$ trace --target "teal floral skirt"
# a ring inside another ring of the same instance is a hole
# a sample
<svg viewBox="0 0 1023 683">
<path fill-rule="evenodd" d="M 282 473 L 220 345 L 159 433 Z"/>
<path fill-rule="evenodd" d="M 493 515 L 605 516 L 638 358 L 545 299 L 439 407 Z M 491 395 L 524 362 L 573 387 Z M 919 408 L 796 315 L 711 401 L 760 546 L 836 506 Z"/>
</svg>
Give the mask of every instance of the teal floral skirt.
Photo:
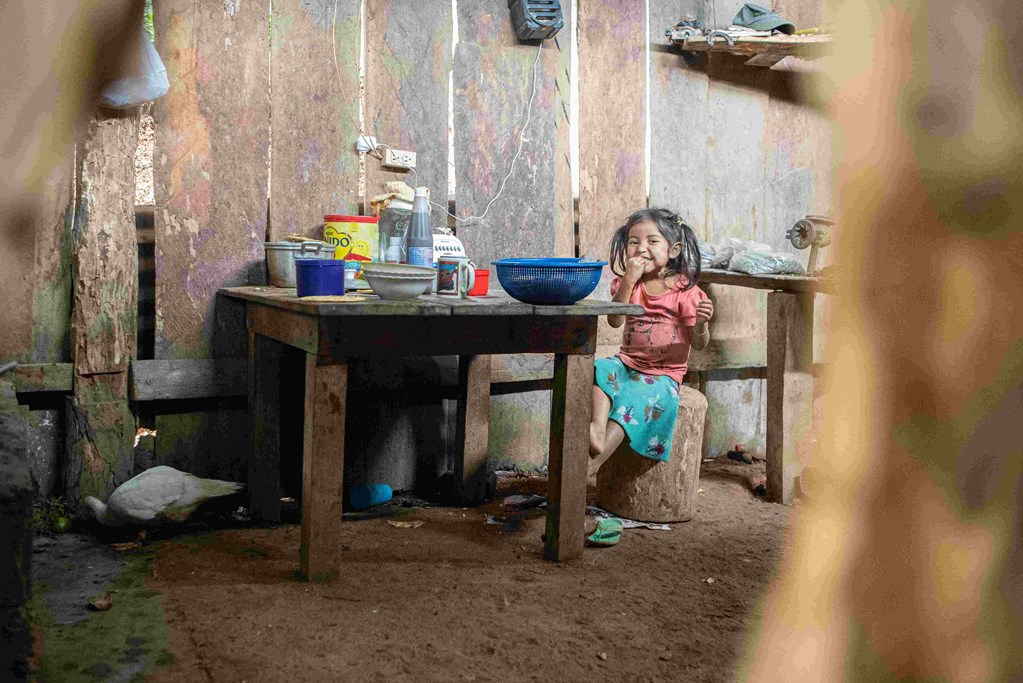
<svg viewBox="0 0 1023 683">
<path fill-rule="evenodd" d="M 676 381 L 668 376 L 644 374 L 625 365 L 617 356 L 595 360 L 595 383 L 610 397 L 612 405 L 607 418 L 621 425 L 632 449 L 641 456 L 663 461 L 669 460 L 674 429 L 679 403 L 679 387 Z"/>
</svg>

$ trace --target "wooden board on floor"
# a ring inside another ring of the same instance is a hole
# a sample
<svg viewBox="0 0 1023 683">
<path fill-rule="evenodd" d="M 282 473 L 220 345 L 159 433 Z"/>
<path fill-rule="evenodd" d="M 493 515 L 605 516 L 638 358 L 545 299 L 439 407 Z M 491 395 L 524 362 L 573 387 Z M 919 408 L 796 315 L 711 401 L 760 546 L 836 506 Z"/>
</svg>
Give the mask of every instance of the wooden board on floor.
<svg viewBox="0 0 1023 683">
<path fill-rule="evenodd" d="M 462 0 L 457 4 L 459 33 L 454 66 L 454 119 L 457 214 L 462 217 L 487 215 L 482 220 L 459 224 L 457 235 L 478 267 L 486 267 L 497 258 L 515 256 L 550 256 L 555 248 L 557 120 L 565 114 L 556 108 L 559 63 L 542 59 L 536 64 L 535 91 L 527 127 L 523 131 L 534 80 L 533 76 L 538 46 L 520 44 L 514 36 L 506 0 Z M 511 168 L 522 131 L 527 140 Z M 546 40 L 543 51 L 556 49 Z M 568 37 L 559 35 L 561 46 Z"/>
<path fill-rule="evenodd" d="M 355 149 L 359 111 L 359 0 L 276 0 L 273 4 L 270 61 L 272 87 L 270 109 L 273 121 L 269 238 L 274 242 L 293 232 L 322 239 L 324 214 L 359 214 L 359 157 Z"/>
<path fill-rule="evenodd" d="M 646 35 L 645 30 L 645 3 L 641 0 L 588 0 L 579 7 L 579 254 L 590 259 L 607 259 L 613 232 L 633 212 L 646 206 L 645 173 L 645 110 L 644 99 Z M 622 331 L 613 329 L 602 319 L 597 343 L 620 343 Z M 594 297 L 610 299 L 609 284 L 613 275 L 607 267 Z"/>
<path fill-rule="evenodd" d="M 379 142 L 397 149 L 417 153 L 416 173 L 397 171 L 383 167 L 379 160 L 370 155 L 366 156 L 366 193 L 369 198 L 387 191 L 383 183 L 403 179 L 409 186 L 429 186 L 431 201 L 443 207 L 447 207 L 448 189 L 448 141 L 449 80 L 452 64 L 452 4 L 447 0 L 378 0 L 366 4 L 366 126 Z M 432 223 L 436 227 L 445 225 L 445 214 L 435 205 Z"/>
</svg>

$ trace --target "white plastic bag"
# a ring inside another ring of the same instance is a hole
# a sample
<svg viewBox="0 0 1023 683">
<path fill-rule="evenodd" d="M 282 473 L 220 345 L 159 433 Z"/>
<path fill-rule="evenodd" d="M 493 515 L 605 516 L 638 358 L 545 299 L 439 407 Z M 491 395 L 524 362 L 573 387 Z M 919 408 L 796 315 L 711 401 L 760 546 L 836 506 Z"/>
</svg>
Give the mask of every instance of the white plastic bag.
<svg viewBox="0 0 1023 683">
<path fill-rule="evenodd" d="M 714 247 L 713 253 L 710 259 L 710 267 L 717 269 L 728 269 L 731 261 L 734 256 L 748 251 L 769 252 L 771 247 L 768 245 L 748 240 L 742 240 L 738 238 L 730 237 L 723 240 Z"/>
<path fill-rule="evenodd" d="M 765 274 L 785 274 L 804 275 L 804 269 L 800 261 L 795 255 L 783 252 L 768 252 L 751 250 L 737 253 L 731 258 L 728 269 L 732 271 L 756 275 Z"/>
<path fill-rule="evenodd" d="M 170 89 L 166 68 L 145 30 L 144 23 L 139 24 L 139 50 L 129 59 L 123 74 L 104 88 L 100 97 L 100 105 L 115 109 L 129 109 L 163 96 Z"/>
</svg>

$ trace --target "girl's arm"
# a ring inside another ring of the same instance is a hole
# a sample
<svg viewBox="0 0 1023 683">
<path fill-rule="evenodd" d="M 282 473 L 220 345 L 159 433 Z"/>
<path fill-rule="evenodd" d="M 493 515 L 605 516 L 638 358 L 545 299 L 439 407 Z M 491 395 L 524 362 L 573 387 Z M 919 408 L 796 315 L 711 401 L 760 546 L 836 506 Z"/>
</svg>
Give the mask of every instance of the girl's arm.
<svg viewBox="0 0 1023 683">
<path fill-rule="evenodd" d="M 629 303 L 634 289 L 637 283 L 636 281 L 630 281 L 627 274 L 623 279 L 619 288 L 611 300 L 620 303 Z M 613 314 L 608 316 L 608 321 L 611 327 L 618 328 L 624 324 L 626 315 L 615 315 Z"/>
<path fill-rule="evenodd" d="M 698 351 L 705 349 L 710 343 L 709 321 L 713 315 L 713 304 L 710 299 L 702 299 L 697 306 L 696 324 L 693 327 L 690 339 L 690 347 Z"/>
<path fill-rule="evenodd" d="M 612 302 L 623 303 L 629 303 L 634 289 L 642 276 L 647 259 L 640 257 L 631 257 L 626 264 L 626 271 L 621 281 L 619 288 L 612 298 Z M 624 324 L 626 316 L 622 315 L 608 315 L 608 321 L 611 327 L 618 328 Z"/>
</svg>

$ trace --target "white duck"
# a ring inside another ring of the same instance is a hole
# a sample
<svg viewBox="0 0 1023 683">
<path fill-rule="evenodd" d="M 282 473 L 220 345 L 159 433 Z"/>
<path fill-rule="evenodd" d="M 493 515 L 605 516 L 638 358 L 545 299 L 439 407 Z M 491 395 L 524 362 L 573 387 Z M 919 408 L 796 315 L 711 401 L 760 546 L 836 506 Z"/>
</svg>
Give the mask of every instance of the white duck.
<svg viewBox="0 0 1023 683">
<path fill-rule="evenodd" d="M 156 466 L 140 473 L 114 490 L 105 504 L 92 496 L 85 497 L 84 503 L 99 522 L 107 526 L 150 524 L 167 521 L 182 522 L 203 502 L 212 498 L 230 495 L 242 489 L 244 484 L 212 479 L 204 479 L 168 466 Z"/>
</svg>

